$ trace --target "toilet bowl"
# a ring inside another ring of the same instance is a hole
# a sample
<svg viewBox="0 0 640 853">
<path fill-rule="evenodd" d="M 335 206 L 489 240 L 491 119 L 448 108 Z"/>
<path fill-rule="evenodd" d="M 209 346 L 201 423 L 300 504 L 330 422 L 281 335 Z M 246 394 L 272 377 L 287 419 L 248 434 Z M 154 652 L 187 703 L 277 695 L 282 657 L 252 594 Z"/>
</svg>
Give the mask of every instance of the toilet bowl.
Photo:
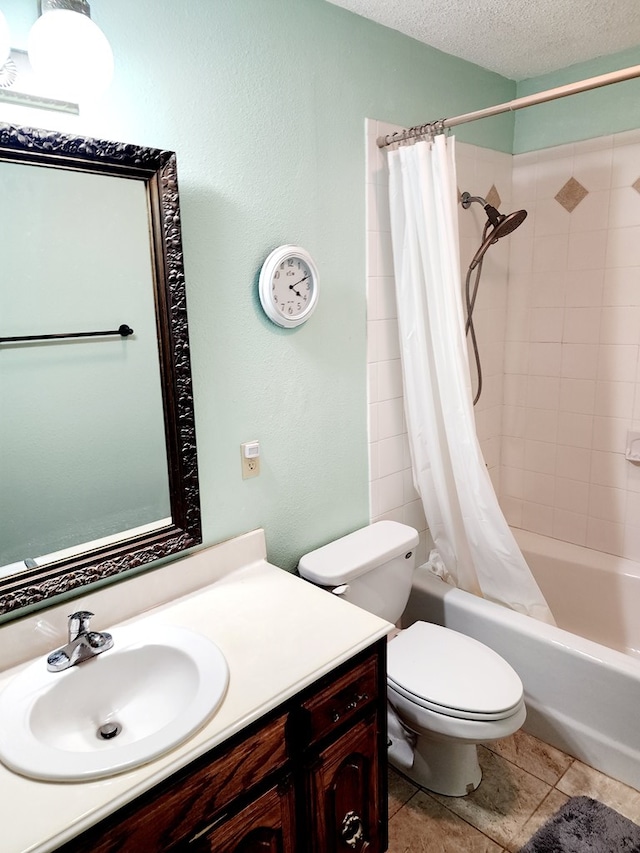
<svg viewBox="0 0 640 853">
<path fill-rule="evenodd" d="M 396 765 L 405 775 L 424 788 L 447 796 L 465 796 L 480 785 L 481 771 L 477 755 L 477 745 L 511 735 L 521 727 L 526 717 L 522 682 L 510 665 L 487 646 L 459 632 L 426 622 L 417 622 L 398 633 L 388 644 L 387 688 L 389 702 L 413 743 L 412 763 Z M 418 536 L 413 528 L 393 521 L 381 521 L 347 535 L 301 557 L 298 569 L 302 577 L 393 623 L 398 621 L 406 605 L 410 591 Z"/>
<path fill-rule="evenodd" d="M 509 736 L 521 727 L 526 717 L 522 683 L 510 665 L 490 648 L 463 634 L 430 623 L 416 622 L 388 642 L 387 697 L 404 726 L 416 736 L 412 766 L 396 765 L 398 769 L 419 785 L 432 791 L 449 796 L 463 796 L 478 788 L 482 775 L 476 745 Z"/>
</svg>

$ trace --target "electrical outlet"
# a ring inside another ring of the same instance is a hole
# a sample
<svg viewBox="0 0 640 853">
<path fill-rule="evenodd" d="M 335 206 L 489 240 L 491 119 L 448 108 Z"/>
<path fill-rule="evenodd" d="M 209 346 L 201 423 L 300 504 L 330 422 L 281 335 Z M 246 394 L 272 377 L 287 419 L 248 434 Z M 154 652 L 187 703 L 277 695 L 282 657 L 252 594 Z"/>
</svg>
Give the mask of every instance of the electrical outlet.
<svg viewBox="0 0 640 853">
<path fill-rule="evenodd" d="M 242 478 L 245 479 L 256 477 L 260 474 L 260 467 L 259 448 L 258 443 L 254 441 L 241 444 L 240 448 L 241 454 L 241 462 Z"/>
</svg>

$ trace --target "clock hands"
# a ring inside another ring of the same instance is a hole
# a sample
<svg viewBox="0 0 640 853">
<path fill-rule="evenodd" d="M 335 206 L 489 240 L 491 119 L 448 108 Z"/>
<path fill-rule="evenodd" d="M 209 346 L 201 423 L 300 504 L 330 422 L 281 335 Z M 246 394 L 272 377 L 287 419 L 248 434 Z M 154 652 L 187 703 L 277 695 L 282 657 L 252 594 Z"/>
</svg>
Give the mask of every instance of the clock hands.
<svg viewBox="0 0 640 853">
<path fill-rule="evenodd" d="M 289 289 L 294 291 L 293 292 L 299 297 L 303 295 L 295 289 L 295 288 L 309 278 L 309 274 L 308 274 L 304 276 L 304 277 L 294 284 L 289 284 Z"/>
</svg>

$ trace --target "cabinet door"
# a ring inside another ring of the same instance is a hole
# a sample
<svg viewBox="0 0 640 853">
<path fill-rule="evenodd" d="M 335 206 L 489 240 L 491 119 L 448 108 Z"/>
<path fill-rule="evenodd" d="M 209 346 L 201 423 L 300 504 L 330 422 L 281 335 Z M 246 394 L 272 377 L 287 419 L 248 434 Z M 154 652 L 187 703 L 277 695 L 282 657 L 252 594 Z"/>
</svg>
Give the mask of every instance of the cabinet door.
<svg viewBox="0 0 640 853">
<path fill-rule="evenodd" d="M 378 755 L 378 734 L 375 716 L 359 722 L 319 754 L 318 759 L 307 767 L 307 819 L 308 835 L 304 842 L 303 849 L 316 853 L 382 853 L 380 820 L 381 812 Z"/>
<path fill-rule="evenodd" d="M 205 757 L 186 768 L 158 787 L 61 848 L 60 853 L 158 853 L 171 849 L 185 838 L 189 838 L 200 828 L 209 825 L 213 816 L 230 810 L 234 800 L 257 784 L 267 785 L 266 778 L 270 772 L 283 772 L 287 759 L 285 736 L 287 714 L 281 714 L 257 730 L 253 730 L 243 739 L 221 750 L 216 758 Z"/>
<path fill-rule="evenodd" d="M 187 848 L 198 853 L 295 853 L 295 840 L 294 797 L 292 784 L 287 780 L 251 802 L 234 816 L 226 819 L 202 835 Z"/>
</svg>

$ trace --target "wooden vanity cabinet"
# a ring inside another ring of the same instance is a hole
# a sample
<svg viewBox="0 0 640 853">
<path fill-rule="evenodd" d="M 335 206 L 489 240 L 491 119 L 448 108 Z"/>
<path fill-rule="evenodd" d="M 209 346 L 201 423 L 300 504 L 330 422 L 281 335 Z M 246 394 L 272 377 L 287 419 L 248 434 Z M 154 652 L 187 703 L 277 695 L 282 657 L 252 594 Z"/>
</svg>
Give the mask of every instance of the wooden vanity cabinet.
<svg viewBox="0 0 640 853">
<path fill-rule="evenodd" d="M 382 639 L 252 725 L 59 849 L 60 853 L 208 853 L 377 853 L 387 850 L 386 719 L 386 641 Z"/>
</svg>

